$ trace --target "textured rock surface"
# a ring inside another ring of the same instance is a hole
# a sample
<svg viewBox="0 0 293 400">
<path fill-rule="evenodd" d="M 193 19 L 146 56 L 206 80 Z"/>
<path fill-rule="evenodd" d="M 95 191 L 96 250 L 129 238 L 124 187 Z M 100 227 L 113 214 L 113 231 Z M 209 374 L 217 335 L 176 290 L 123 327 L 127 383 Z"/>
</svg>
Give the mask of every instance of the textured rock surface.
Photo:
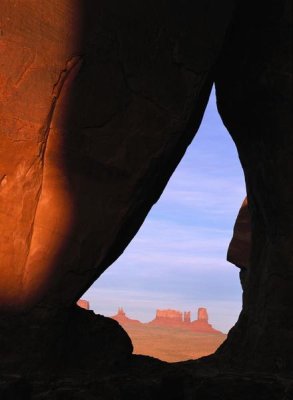
<svg viewBox="0 0 293 400">
<path fill-rule="evenodd" d="M 0 24 L 1 28 L 0 45 L 0 109 L 1 127 L 0 172 L 1 187 L 0 194 L 0 226 L 1 234 L 0 251 L 1 267 L 0 290 L 0 308 L 21 308 L 25 305 L 33 302 L 48 289 L 50 277 L 54 275 L 58 256 L 72 227 L 73 213 L 70 185 L 64 171 L 64 164 L 62 144 L 65 139 L 63 128 L 68 110 L 67 104 L 71 83 L 80 67 L 80 17 L 76 2 L 56 2 L 18 1 L 2 0 L 0 7 Z"/>
<path fill-rule="evenodd" d="M 3 0 L 0 5 L 1 31 L 1 98 L 1 146 L 0 155 L 1 187 L 0 308 L 24 309 L 41 300 L 49 304 L 72 305 L 93 282 L 120 254 L 139 228 L 151 206 L 156 202 L 174 169 L 183 155 L 200 122 L 212 85 L 211 71 L 218 57 L 233 10 L 233 0 L 212 1 L 208 8 L 205 0 L 184 3 L 178 14 L 177 4 L 152 0 L 144 4 L 131 0 L 121 3 L 117 1 L 47 0 L 41 1 Z"/>
</svg>

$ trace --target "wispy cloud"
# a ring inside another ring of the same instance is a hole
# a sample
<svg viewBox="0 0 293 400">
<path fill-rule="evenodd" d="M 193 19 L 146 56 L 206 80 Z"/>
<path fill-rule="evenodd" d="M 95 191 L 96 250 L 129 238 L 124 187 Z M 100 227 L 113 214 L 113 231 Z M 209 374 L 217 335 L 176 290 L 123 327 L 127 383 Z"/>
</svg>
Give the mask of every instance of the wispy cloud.
<svg viewBox="0 0 293 400">
<path fill-rule="evenodd" d="M 227 267 L 226 258 L 226 252 L 232 233 L 228 230 L 205 228 L 186 225 L 166 220 L 156 220 L 149 218 L 139 232 L 134 240 L 129 246 L 121 257 L 118 262 L 124 265 L 133 265 L 142 267 L 149 266 L 148 273 L 154 273 L 155 276 L 159 266 L 160 273 L 180 267 L 183 271 L 187 272 L 192 270 L 195 271 L 199 269 L 218 269 Z"/>
</svg>

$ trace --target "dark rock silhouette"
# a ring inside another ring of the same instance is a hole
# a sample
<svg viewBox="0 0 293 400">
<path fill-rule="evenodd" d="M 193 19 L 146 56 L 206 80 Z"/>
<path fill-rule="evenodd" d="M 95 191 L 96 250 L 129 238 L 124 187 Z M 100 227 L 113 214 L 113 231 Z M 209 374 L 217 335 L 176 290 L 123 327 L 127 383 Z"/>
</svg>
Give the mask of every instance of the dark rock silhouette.
<svg viewBox="0 0 293 400">
<path fill-rule="evenodd" d="M 230 242 L 227 254 L 227 260 L 235 265 L 240 268 L 240 279 L 243 288 L 244 286 L 248 269 L 250 264 L 251 248 L 251 220 L 248 208 L 247 198 L 245 198 L 242 205 L 240 209 L 235 223 L 232 240 Z"/>
<path fill-rule="evenodd" d="M 224 398 L 277 399 L 290 397 L 293 391 L 289 380 L 278 380 L 274 374 L 291 377 L 293 369 L 293 323 L 291 310 L 293 301 L 292 250 L 293 202 L 292 175 L 292 19 L 291 4 L 288 0 L 233 1 L 184 1 L 180 6 L 172 1 L 63 0 L 25 1 L 2 0 L 0 4 L 0 98 L 1 104 L 0 197 L 0 311 L 1 369 L 7 372 L 14 365 L 14 375 L 25 366 L 27 379 L 38 382 L 38 391 L 43 387 L 49 398 L 56 397 L 45 374 L 37 379 L 32 377 L 50 364 L 57 375 L 61 357 L 67 372 L 79 367 L 80 380 L 74 379 L 58 383 L 76 395 L 82 389 L 95 392 L 95 397 L 114 399 L 139 398 L 137 393 L 144 393 L 144 399 L 195 397 L 210 399 L 220 392 Z M 251 225 L 251 249 L 243 296 L 243 308 L 238 321 L 225 342 L 213 357 L 181 366 L 167 366 L 154 360 L 132 357 L 130 342 L 113 320 L 104 320 L 74 305 L 85 291 L 119 256 L 136 233 L 153 204 L 158 200 L 170 176 L 183 156 L 199 125 L 214 81 L 219 112 L 236 145 L 245 176 Z M 56 343 L 66 343 L 67 358 Z M 91 382 L 80 379 L 86 373 L 93 373 Z M 88 332 L 88 346 L 83 335 L 73 332 Z M 107 374 L 103 364 L 112 366 L 111 374 Z M 241 371 L 238 376 L 228 374 L 230 370 Z M 96 343 L 89 332 L 97 336 Z M 109 344 L 114 342 L 118 352 Z M 131 377 L 128 381 L 122 371 Z"/>
<path fill-rule="evenodd" d="M 292 155 L 293 146 L 292 135 L 292 119 L 289 111 L 292 105 L 292 93 L 291 86 L 292 72 L 291 41 L 292 23 L 289 2 L 285 1 L 278 2 L 272 1 L 266 3 L 261 1 L 252 12 L 250 6 L 251 2 L 239 5 L 234 16 L 233 22 L 219 61 L 215 78 L 218 110 L 237 147 L 246 182 L 249 213 L 251 220 L 251 246 L 248 271 L 245 279 L 243 295 L 243 308 L 238 321 L 229 334 L 227 340 L 219 351 L 219 355 L 228 359 L 235 366 L 241 361 L 242 365 L 252 369 L 276 371 L 293 369 L 293 320 L 290 316 L 293 300 L 293 283 L 292 268 L 293 262 L 292 247 L 288 244 L 293 242 L 293 216 Z"/>
</svg>

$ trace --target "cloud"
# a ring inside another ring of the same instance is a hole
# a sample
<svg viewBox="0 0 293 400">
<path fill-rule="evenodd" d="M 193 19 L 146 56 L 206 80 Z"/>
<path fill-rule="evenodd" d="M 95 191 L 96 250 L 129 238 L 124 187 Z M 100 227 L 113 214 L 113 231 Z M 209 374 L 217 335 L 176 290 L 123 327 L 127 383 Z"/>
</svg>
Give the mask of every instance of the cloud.
<svg viewBox="0 0 293 400">
<path fill-rule="evenodd" d="M 163 211 L 163 208 L 169 209 L 169 213 L 176 209 L 193 217 L 205 215 L 209 219 L 221 217 L 226 217 L 235 218 L 245 195 L 245 188 L 243 179 L 231 179 L 231 177 L 225 177 L 211 176 L 205 171 L 201 172 L 191 171 L 183 169 L 175 172 L 171 182 L 161 197 L 159 205 L 155 215 Z"/>
<path fill-rule="evenodd" d="M 179 223 L 166 220 L 155 220 L 150 218 L 146 222 L 132 242 L 117 262 L 124 266 L 132 266 L 145 268 L 149 274 L 154 273 L 155 277 L 159 271 L 160 274 L 180 268 L 182 272 L 186 273 L 200 269 L 212 269 L 227 268 L 226 257 L 226 253 L 232 233 L 226 230 L 188 226 Z"/>
</svg>

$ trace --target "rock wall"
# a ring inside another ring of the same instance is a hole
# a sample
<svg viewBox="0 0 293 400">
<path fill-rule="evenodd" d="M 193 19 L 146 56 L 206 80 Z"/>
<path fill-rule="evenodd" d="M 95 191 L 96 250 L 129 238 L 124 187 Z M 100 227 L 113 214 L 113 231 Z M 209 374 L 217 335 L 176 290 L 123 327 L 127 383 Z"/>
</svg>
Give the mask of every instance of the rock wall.
<svg viewBox="0 0 293 400">
<path fill-rule="evenodd" d="M 2 376 L 18 376 L 41 377 L 48 381 L 60 378 L 62 376 L 70 376 L 75 375 L 81 379 L 84 373 L 88 373 L 92 371 L 103 371 L 108 373 L 121 370 L 121 365 L 129 362 L 133 349 L 131 341 L 127 334 L 116 321 L 74 305 L 66 309 L 34 308 L 33 312 L 20 314 L 17 318 L 13 314 L 0 319 L 0 382 Z M 49 394 L 47 399 L 53 399 Z M 19 398 L 11 396 L 12 400 Z"/>
<path fill-rule="evenodd" d="M 139 228 L 153 204 L 157 201 L 200 124 L 213 82 L 212 72 L 223 44 L 234 6 L 234 0 L 212 1 L 208 8 L 205 0 L 183 2 L 179 14 L 175 3 L 151 0 L 144 4 L 128 0 L 121 3 L 117 1 L 47 0 L 40 2 L 33 0 L 3 0 L 0 5 L 1 41 L 1 144 L 0 155 L 1 197 L 0 206 L 2 235 L 0 246 L 1 273 L 0 286 L 0 308 L 18 311 L 31 308 L 37 303 L 67 306 L 75 303 L 85 291 L 122 252 Z"/>
<path fill-rule="evenodd" d="M 217 104 L 224 123 L 236 144 L 246 180 L 248 203 L 251 220 L 251 251 L 242 262 L 249 263 L 243 294 L 243 308 L 238 322 L 231 332 L 221 351 L 237 364 L 256 369 L 268 369 L 277 371 L 293 369 L 293 319 L 291 311 L 293 300 L 293 277 L 292 273 L 293 257 L 292 248 L 293 236 L 293 194 L 292 177 L 293 173 L 292 156 L 293 152 L 291 108 L 292 104 L 292 20 L 291 3 L 286 1 L 261 1 L 256 3 L 249 1 L 239 5 L 217 69 L 216 80 Z"/>
</svg>

